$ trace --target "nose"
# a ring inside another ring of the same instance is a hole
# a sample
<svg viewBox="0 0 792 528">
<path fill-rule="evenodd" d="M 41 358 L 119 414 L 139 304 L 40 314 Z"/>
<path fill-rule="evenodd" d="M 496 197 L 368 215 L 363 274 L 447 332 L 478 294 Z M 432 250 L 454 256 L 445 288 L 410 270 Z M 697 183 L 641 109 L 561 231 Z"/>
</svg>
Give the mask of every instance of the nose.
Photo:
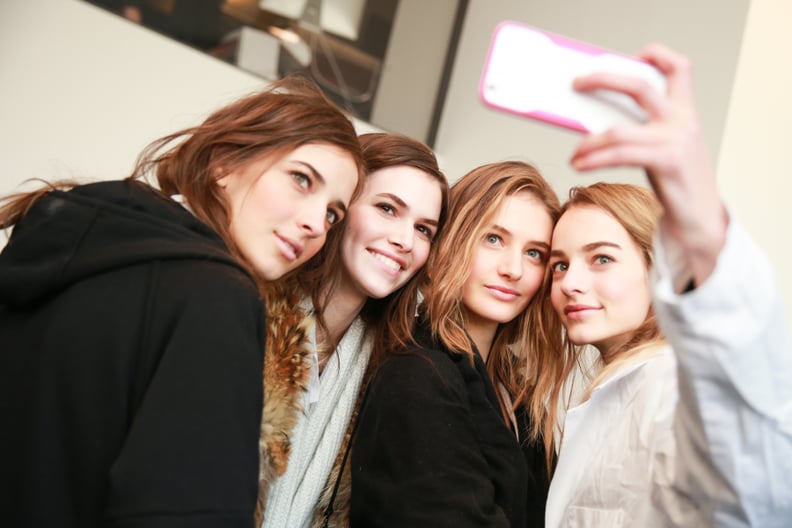
<svg viewBox="0 0 792 528">
<path fill-rule="evenodd" d="M 321 237 L 327 233 L 327 211 L 328 205 L 327 203 L 308 200 L 303 205 L 297 217 L 297 221 L 299 228 L 311 238 Z"/>
<path fill-rule="evenodd" d="M 498 273 L 507 279 L 515 281 L 521 278 L 523 271 L 523 261 L 522 252 L 517 250 L 510 250 L 508 249 L 502 253 L 498 265 Z"/>
<path fill-rule="evenodd" d="M 587 285 L 588 281 L 584 270 L 582 267 L 570 262 L 562 277 L 558 279 L 561 291 L 567 296 L 572 296 L 576 294 L 583 293 L 587 290 Z"/>
<path fill-rule="evenodd" d="M 392 223 L 392 229 L 388 236 L 389 243 L 395 246 L 402 252 L 409 252 L 412 250 L 414 243 L 415 231 L 412 222 L 404 221 L 401 221 Z"/>
</svg>

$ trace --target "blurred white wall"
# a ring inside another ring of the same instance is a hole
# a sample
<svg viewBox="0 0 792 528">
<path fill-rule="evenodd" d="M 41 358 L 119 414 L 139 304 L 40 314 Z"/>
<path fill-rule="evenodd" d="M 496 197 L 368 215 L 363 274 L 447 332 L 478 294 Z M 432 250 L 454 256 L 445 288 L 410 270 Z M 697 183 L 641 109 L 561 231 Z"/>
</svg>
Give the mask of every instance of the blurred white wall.
<svg viewBox="0 0 792 528">
<path fill-rule="evenodd" d="M 0 193 L 9 192 L 27 178 L 55 178 L 104 179 L 125 177 L 131 171 L 137 155 L 146 144 L 160 136 L 197 122 L 214 108 L 264 85 L 262 80 L 88 4 L 72 0 L 5 0 L 0 7 Z"/>
<path fill-rule="evenodd" d="M 792 196 L 792 165 L 786 155 L 792 147 L 792 134 L 789 127 L 792 122 L 792 34 L 789 30 L 789 24 L 792 19 L 792 3 L 787 0 L 752 0 L 724 133 L 717 165 L 719 183 L 730 206 L 739 216 L 773 261 L 779 276 L 786 305 L 787 328 L 792 328 L 792 211 L 789 201 Z"/>
</svg>

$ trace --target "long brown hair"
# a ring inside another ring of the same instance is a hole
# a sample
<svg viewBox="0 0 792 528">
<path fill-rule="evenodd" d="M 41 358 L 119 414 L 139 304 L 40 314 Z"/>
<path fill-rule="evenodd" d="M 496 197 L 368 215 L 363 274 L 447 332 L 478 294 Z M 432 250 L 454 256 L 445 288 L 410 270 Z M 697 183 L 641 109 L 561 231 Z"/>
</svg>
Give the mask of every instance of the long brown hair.
<svg viewBox="0 0 792 528">
<path fill-rule="evenodd" d="M 424 143 L 400 134 L 386 133 L 370 133 L 359 136 L 367 175 L 388 167 L 407 166 L 420 170 L 436 181 L 441 191 L 441 203 L 437 232 L 441 232 L 447 214 L 449 186 L 445 176 L 439 168 L 435 153 Z M 360 313 L 363 319 L 374 334 L 373 365 L 382 354 L 382 349 L 391 345 L 393 339 L 406 341 L 412 334 L 418 294 L 418 286 L 423 279 L 423 267 L 404 286 L 382 299 L 369 299 Z M 330 233 L 323 248 L 299 274 L 301 282 L 313 301 L 320 325 L 324 324 L 322 314 L 339 283 L 342 266 L 340 248 L 344 233 L 343 227 Z M 336 343 L 328 343 L 327 347 L 335 348 Z M 358 192 L 353 201 L 359 196 Z"/>
<path fill-rule="evenodd" d="M 449 220 L 440 238 L 432 249 L 426 269 L 428 278 L 422 288 L 424 301 L 420 309 L 428 321 L 434 336 L 450 350 L 473 358 L 473 345 L 466 331 L 466 318 L 460 294 L 471 272 L 476 247 L 488 223 L 506 198 L 526 191 L 541 203 L 554 224 L 559 215 L 560 203 L 552 188 L 535 167 L 521 161 L 507 161 L 481 166 L 468 173 L 452 186 L 450 195 Z M 545 400 L 535 386 L 537 370 L 545 367 L 550 349 L 547 344 L 553 335 L 553 330 L 539 325 L 540 315 L 551 308 L 545 289 L 540 289 L 533 297 L 524 311 L 512 321 L 498 326 L 487 361 L 487 368 L 493 383 L 504 385 L 511 399 L 510 405 L 498 394 L 505 422 L 513 410 L 520 406 L 526 407 L 532 419 L 531 438 L 535 439 L 541 435 L 539 424 L 543 423 L 546 412 Z"/>
<path fill-rule="evenodd" d="M 229 206 L 217 181 L 224 174 L 263 157 L 272 156 L 274 160 L 307 143 L 328 143 L 348 152 L 358 166 L 358 176 L 364 172 L 360 147 L 354 126 L 341 110 L 325 96 L 314 82 L 304 76 L 290 76 L 269 85 L 267 89 L 235 101 L 217 110 L 200 124 L 165 136 L 149 144 L 140 155 L 130 179 L 150 179 L 153 175 L 160 190 L 166 195 L 180 194 L 184 196 L 195 216 L 219 234 L 234 257 L 256 277 L 253 268 L 240 252 L 230 232 L 230 213 Z M 10 196 L 0 211 L 0 226 L 7 227 L 18 222 L 36 200 L 52 189 L 46 189 Z M 58 182 L 57 187 L 63 189 L 76 186 L 76 182 Z"/>
</svg>

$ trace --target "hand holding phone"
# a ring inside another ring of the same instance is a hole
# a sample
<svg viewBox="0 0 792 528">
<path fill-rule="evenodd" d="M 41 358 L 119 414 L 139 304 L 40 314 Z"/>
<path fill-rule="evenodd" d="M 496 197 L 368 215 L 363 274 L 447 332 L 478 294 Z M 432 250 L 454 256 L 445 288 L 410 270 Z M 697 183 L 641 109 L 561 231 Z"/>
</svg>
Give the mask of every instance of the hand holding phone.
<svg viewBox="0 0 792 528">
<path fill-rule="evenodd" d="M 666 90 L 665 76 L 644 60 L 596 47 L 517 22 L 500 23 L 494 32 L 479 89 L 481 100 L 489 106 L 503 111 L 531 118 L 584 133 L 603 131 L 619 123 L 645 121 L 646 115 L 642 108 L 629 96 L 614 91 L 602 90 L 586 93 L 577 92 L 572 86 L 574 78 L 597 72 L 605 72 L 641 78 L 663 94 Z"/>
</svg>

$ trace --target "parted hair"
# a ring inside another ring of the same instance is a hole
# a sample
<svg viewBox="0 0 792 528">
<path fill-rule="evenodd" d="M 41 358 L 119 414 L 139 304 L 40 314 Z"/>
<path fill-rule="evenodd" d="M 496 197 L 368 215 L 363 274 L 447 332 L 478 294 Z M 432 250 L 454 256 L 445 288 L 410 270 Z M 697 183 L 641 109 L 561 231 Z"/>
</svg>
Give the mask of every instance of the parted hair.
<svg viewBox="0 0 792 528">
<path fill-rule="evenodd" d="M 528 193 L 542 205 L 554 224 L 559 215 L 560 203 L 552 187 L 532 165 L 517 160 L 482 165 L 468 173 L 452 186 L 450 195 L 449 220 L 438 241 L 432 249 L 426 269 L 427 278 L 422 287 L 424 299 L 420 309 L 423 317 L 428 321 L 432 334 L 450 350 L 473 358 L 474 346 L 466 331 L 467 324 L 461 293 L 471 272 L 476 249 L 488 226 L 504 199 L 519 193 Z M 502 412 L 507 423 L 511 411 L 521 406 L 528 410 L 533 425 L 529 435 L 534 440 L 541 436 L 539 425 L 545 422 L 546 406 L 542 391 L 536 386 L 536 372 L 550 363 L 548 356 L 551 350 L 548 343 L 554 331 L 560 336 L 560 325 L 555 330 L 539 324 L 541 314 L 552 309 L 545 289 L 539 289 L 524 311 L 512 321 L 499 325 L 487 361 L 487 369 L 493 382 L 502 384 L 510 395 L 511 403 L 505 401 L 498 392 Z"/>
</svg>

